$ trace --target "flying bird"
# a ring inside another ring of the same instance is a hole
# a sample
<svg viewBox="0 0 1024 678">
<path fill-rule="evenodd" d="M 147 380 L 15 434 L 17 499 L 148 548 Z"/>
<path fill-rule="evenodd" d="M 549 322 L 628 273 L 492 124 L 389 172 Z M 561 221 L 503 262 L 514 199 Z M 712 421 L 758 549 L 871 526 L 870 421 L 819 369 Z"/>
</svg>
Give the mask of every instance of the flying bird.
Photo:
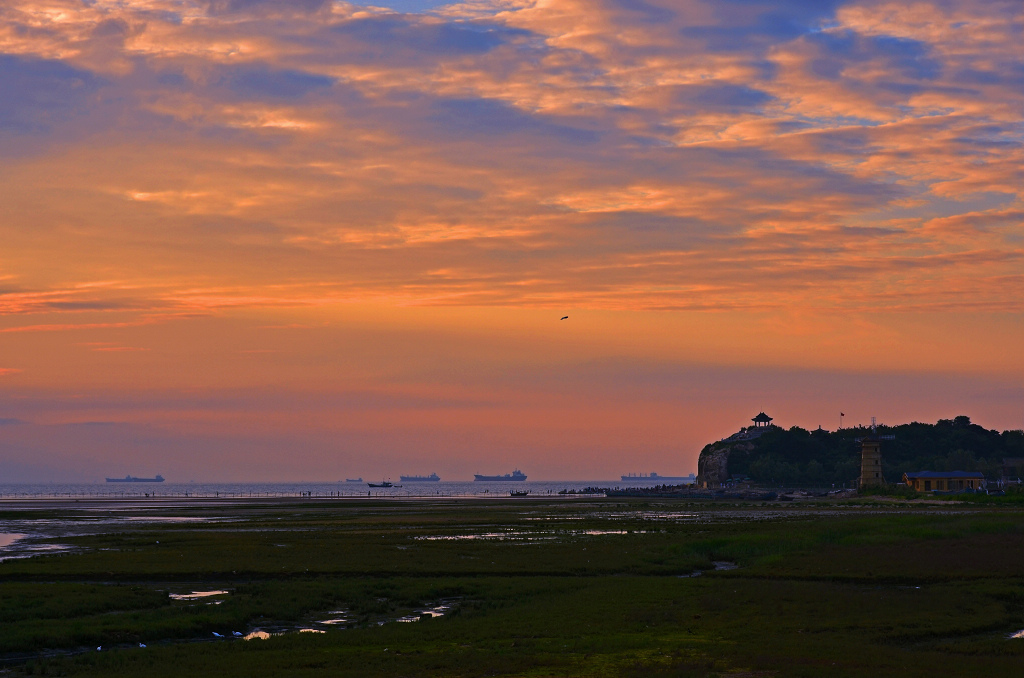
<svg viewBox="0 0 1024 678">
<path fill-rule="evenodd" d="M 561 317 L 561 320 L 569 319 L 567 318 L 570 316 L 565 316 Z"/>
</svg>

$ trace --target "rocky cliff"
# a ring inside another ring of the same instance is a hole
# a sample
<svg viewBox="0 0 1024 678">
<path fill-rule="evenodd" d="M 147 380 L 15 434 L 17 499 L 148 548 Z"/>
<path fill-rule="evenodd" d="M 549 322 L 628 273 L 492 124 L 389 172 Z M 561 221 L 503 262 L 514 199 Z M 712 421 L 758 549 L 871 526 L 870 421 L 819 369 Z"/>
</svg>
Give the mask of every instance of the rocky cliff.
<svg viewBox="0 0 1024 678">
<path fill-rule="evenodd" d="M 716 487 L 721 485 L 730 477 L 729 468 L 729 457 L 733 450 L 747 452 L 754 450 L 753 442 L 745 441 L 721 441 L 705 446 L 699 455 L 697 483 L 699 487 Z"/>
</svg>

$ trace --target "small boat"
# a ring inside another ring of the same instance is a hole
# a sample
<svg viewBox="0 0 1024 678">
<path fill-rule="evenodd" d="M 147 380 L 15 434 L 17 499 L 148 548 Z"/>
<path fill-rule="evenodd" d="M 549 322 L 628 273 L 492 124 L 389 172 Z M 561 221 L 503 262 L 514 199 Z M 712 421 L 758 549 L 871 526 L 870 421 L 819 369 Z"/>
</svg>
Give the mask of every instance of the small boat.
<svg viewBox="0 0 1024 678">
<path fill-rule="evenodd" d="M 393 483 L 389 481 L 383 481 L 380 483 L 367 483 L 369 487 L 376 488 L 389 488 L 394 487 Z"/>
<path fill-rule="evenodd" d="M 513 490 L 509 493 L 511 497 L 522 497 L 529 496 L 530 490 L 520 491 Z"/>
<path fill-rule="evenodd" d="M 354 479 L 350 478 L 346 478 L 344 482 L 349 483 L 362 483 L 363 479 L 360 477 Z"/>
</svg>

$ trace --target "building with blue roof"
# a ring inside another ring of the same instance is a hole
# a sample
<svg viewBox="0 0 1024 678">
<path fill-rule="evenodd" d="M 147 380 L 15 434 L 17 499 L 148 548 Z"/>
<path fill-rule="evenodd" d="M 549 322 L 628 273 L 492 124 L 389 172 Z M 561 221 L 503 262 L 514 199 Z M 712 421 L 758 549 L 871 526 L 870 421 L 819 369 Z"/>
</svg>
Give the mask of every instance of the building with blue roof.
<svg viewBox="0 0 1024 678">
<path fill-rule="evenodd" d="M 947 472 L 924 471 L 904 473 L 903 482 L 917 491 L 924 492 L 939 491 L 943 492 L 974 491 L 982 488 L 985 481 L 984 474 L 977 471 L 951 471 Z"/>
</svg>

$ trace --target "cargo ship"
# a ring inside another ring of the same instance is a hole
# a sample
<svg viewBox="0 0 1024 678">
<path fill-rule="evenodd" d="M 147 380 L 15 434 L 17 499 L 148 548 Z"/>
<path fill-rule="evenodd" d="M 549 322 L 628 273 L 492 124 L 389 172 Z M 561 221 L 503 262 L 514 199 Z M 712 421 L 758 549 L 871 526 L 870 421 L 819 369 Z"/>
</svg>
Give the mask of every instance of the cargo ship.
<svg viewBox="0 0 1024 678">
<path fill-rule="evenodd" d="M 164 478 L 159 474 L 152 478 L 135 477 L 128 475 L 123 478 L 115 478 L 107 477 L 105 482 L 120 482 L 124 483 L 143 482 L 164 482 Z"/>
<path fill-rule="evenodd" d="M 663 476 L 653 472 L 649 474 L 630 474 L 620 476 L 622 481 L 634 481 L 638 480 L 649 481 L 672 481 L 695 482 L 695 475 L 691 474 L 687 476 Z"/>
<path fill-rule="evenodd" d="M 436 482 L 440 481 L 440 477 L 435 473 L 433 473 L 428 476 L 410 475 L 412 476 L 401 475 L 399 479 L 403 482 Z"/>
<path fill-rule="evenodd" d="M 511 474 L 497 475 L 486 475 L 474 474 L 474 481 L 525 481 L 528 477 L 518 469 L 515 469 Z"/>
</svg>

